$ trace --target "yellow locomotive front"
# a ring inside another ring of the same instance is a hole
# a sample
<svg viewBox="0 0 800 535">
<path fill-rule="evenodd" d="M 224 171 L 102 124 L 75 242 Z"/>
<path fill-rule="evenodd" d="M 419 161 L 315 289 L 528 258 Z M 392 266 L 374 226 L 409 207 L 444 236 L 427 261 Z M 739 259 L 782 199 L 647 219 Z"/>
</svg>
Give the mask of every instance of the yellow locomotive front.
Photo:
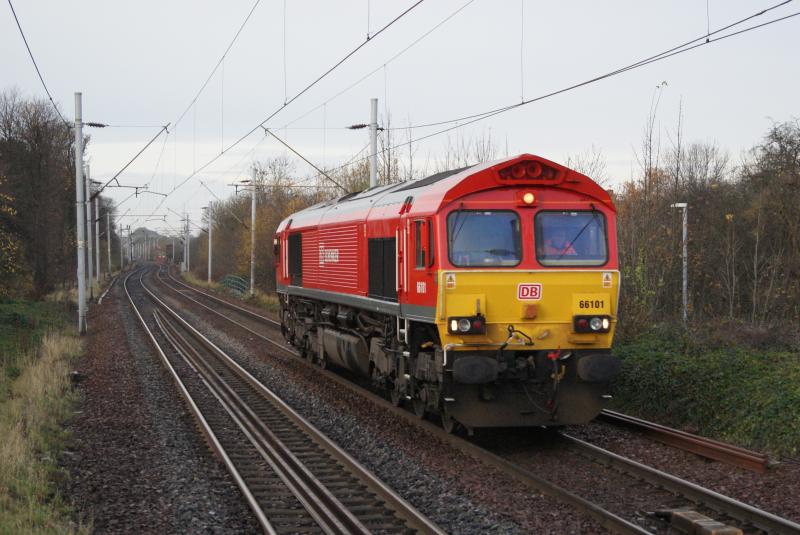
<svg viewBox="0 0 800 535">
<path fill-rule="evenodd" d="M 524 186 L 479 191 L 459 198 L 442 211 L 438 223 L 440 266 L 437 276 L 436 322 L 442 355 L 442 419 L 460 422 L 466 427 L 552 425 L 582 424 L 594 419 L 609 398 L 609 382 L 619 373 L 619 362 L 610 352 L 617 319 L 620 278 L 617 263 L 615 214 L 612 203 L 575 190 Z"/>
</svg>

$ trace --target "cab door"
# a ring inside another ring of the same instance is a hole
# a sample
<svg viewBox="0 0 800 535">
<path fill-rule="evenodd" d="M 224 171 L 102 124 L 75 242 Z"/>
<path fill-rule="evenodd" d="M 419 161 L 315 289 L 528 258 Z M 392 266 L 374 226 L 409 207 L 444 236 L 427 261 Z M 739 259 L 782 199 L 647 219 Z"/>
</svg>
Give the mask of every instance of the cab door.
<svg viewBox="0 0 800 535">
<path fill-rule="evenodd" d="M 435 301 L 436 288 L 432 270 L 433 262 L 433 227 L 431 217 L 414 216 L 408 218 L 405 224 L 406 232 L 406 249 L 405 262 L 406 282 L 405 286 L 407 302 L 411 304 L 426 306 Z"/>
</svg>

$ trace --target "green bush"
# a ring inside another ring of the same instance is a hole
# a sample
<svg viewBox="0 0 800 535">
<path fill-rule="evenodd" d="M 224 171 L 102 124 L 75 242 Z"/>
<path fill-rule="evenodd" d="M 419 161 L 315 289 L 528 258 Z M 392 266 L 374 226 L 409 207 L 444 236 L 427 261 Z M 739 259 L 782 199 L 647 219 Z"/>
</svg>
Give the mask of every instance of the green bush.
<svg viewBox="0 0 800 535">
<path fill-rule="evenodd" d="M 682 330 L 661 327 L 653 329 L 633 339 L 619 343 L 614 350 L 623 361 L 623 371 L 615 386 L 615 407 L 622 411 L 665 424 L 679 427 L 707 436 L 780 455 L 796 455 L 800 450 L 800 357 L 796 351 L 756 348 L 740 344 L 724 346 L 710 343 Z"/>
</svg>

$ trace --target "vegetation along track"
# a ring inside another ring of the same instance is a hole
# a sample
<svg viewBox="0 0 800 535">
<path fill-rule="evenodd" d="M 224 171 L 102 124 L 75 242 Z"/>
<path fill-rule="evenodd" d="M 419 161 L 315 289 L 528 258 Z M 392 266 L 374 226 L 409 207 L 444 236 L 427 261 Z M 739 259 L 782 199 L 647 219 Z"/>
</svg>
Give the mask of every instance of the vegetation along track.
<svg viewBox="0 0 800 535">
<path fill-rule="evenodd" d="M 600 464 L 669 492 L 701 507 L 719 513 L 744 525 L 769 533 L 800 533 L 800 525 L 690 482 L 644 465 L 562 433 L 561 436 L 568 448 Z M 642 527 L 613 513 L 594 503 L 494 453 L 456 436 L 449 435 L 429 422 L 418 420 L 412 413 L 393 406 L 385 400 L 334 373 L 320 370 L 325 376 L 375 402 L 414 425 L 419 425 L 461 451 L 481 460 L 529 486 L 571 504 L 588 514 L 613 531 L 625 533 L 648 533 Z M 185 298 L 278 348 L 299 358 L 299 353 L 288 347 L 281 340 L 275 340 L 279 326 L 279 322 L 196 288 L 161 272 L 160 279 L 165 285 Z M 298 359 L 308 365 L 312 365 L 309 361 Z"/>
<path fill-rule="evenodd" d="M 143 277 L 150 271 L 146 268 L 130 274 L 125 280 L 125 289 L 134 310 L 185 400 L 212 449 L 226 466 L 266 533 L 443 533 L 437 527 L 318 431 L 161 300 L 147 285 Z"/>
</svg>

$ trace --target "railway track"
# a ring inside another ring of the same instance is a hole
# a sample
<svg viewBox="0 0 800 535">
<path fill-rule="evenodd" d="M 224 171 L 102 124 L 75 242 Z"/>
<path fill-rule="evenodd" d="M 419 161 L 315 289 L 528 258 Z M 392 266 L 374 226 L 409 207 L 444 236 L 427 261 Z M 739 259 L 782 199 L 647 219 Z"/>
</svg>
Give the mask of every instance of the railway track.
<svg viewBox="0 0 800 535">
<path fill-rule="evenodd" d="M 610 410 L 603 410 L 597 419 L 614 424 L 632 428 L 658 441 L 713 460 L 759 472 L 764 472 L 770 467 L 772 463 L 767 455 L 682 431 Z"/>
<path fill-rule="evenodd" d="M 752 527 L 767 533 L 792 534 L 800 534 L 800 524 L 796 523 L 711 490 L 696 484 L 598 447 L 562 432 L 561 437 L 574 449 L 597 462 L 639 479 L 683 497 L 694 503 L 701 504 L 740 522 L 743 526 Z"/>
<path fill-rule="evenodd" d="M 745 527 L 767 533 L 790 534 L 800 534 L 800 525 L 701 486 L 647 466 L 562 433 L 560 437 L 569 448 L 594 461 L 638 480 L 645 481 L 655 487 L 662 488 L 695 504 L 719 513 L 736 521 Z M 571 504 L 596 520 L 602 525 L 616 533 L 651 533 L 639 525 L 619 516 L 588 500 L 504 458 L 459 437 L 451 435 L 429 422 L 419 419 L 411 413 L 390 403 L 381 397 L 328 370 L 318 370 L 325 376 L 390 411 L 412 425 L 420 426 L 455 448 L 501 471 L 510 477 L 557 499 Z M 290 354 L 299 357 L 299 353 L 282 343 L 274 341 L 266 333 L 267 329 L 274 334 L 279 325 L 277 321 L 195 288 L 175 278 L 168 273 L 166 278 L 160 277 L 161 282 L 178 294 L 220 317 Z M 309 361 L 299 358 L 305 365 L 313 366 Z M 223 313 L 220 307 L 228 313 Z"/>
<path fill-rule="evenodd" d="M 125 290 L 135 313 L 177 386 L 212 449 L 226 466 L 266 533 L 443 533 L 440 529 L 306 421 L 202 334 L 185 321 L 149 288 L 144 279 L 146 269 L 130 274 L 124 281 Z"/>
</svg>

